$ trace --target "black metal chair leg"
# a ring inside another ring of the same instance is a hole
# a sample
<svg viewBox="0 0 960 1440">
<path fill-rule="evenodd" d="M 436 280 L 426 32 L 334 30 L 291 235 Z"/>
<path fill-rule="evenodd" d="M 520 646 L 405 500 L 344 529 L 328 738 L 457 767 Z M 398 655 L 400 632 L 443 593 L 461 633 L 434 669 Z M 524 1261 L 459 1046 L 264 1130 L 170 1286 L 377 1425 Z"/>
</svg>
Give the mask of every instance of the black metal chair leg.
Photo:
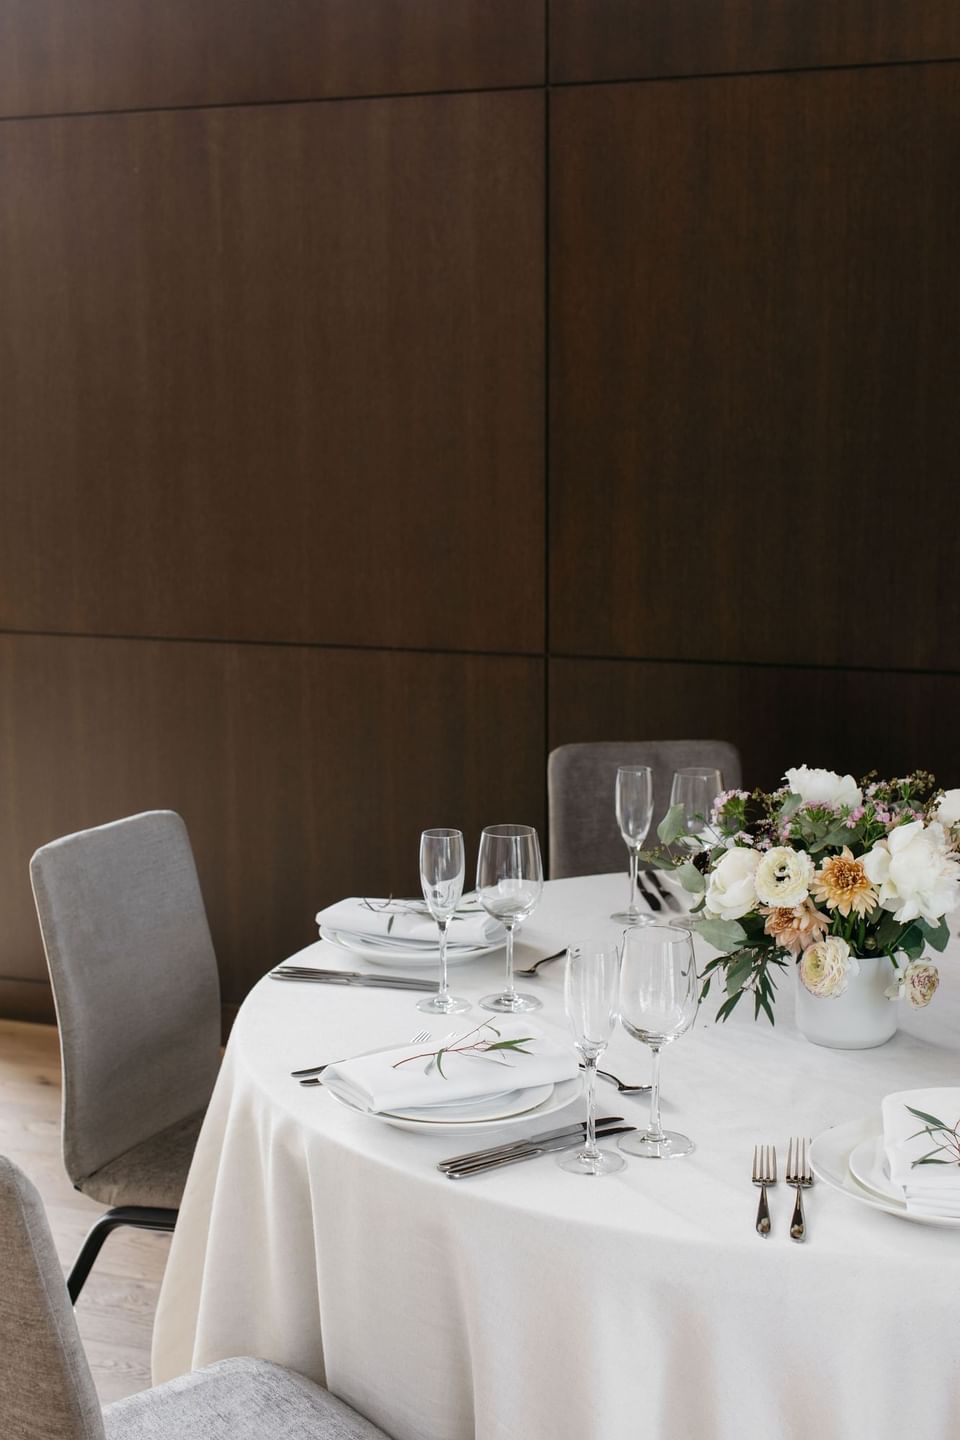
<svg viewBox="0 0 960 1440">
<path fill-rule="evenodd" d="M 114 1229 L 124 1226 L 156 1231 L 171 1232 L 175 1229 L 178 1210 L 151 1207 L 121 1206 L 110 1209 L 97 1219 L 88 1234 L 67 1279 L 67 1288 L 71 1302 L 75 1304 L 93 1265 L 106 1239 Z"/>
</svg>

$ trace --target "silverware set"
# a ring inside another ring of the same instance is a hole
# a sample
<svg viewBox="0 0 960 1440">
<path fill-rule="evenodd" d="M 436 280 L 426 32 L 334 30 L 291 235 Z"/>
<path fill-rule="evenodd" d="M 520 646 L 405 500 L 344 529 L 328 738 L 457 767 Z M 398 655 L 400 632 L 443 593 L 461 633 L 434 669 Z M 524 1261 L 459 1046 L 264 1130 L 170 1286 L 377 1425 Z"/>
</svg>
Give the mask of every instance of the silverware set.
<svg viewBox="0 0 960 1440">
<path fill-rule="evenodd" d="M 792 1137 L 789 1142 L 784 1181 L 795 1188 L 796 1196 L 789 1232 L 791 1239 L 802 1243 L 806 1237 L 806 1227 L 802 1199 L 802 1190 L 814 1184 L 809 1155 L 810 1140 L 802 1137 Z M 765 1238 L 771 1233 L 771 1220 L 767 1191 L 776 1185 L 778 1180 L 776 1147 L 772 1145 L 759 1145 L 754 1147 L 752 1175 L 752 1183 L 761 1189 L 756 1221 L 757 1232 Z"/>
<path fill-rule="evenodd" d="M 466 1178 L 537 1158 L 542 1155 L 572 1148 L 585 1141 L 586 1123 L 581 1122 L 574 1125 L 546 1132 L 524 1139 L 463 1154 L 438 1162 L 437 1169 L 451 1179 Z M 630 1132 L 637 1127 L 623 1124 L 622 1117 L 603 1117 L 596 1121 L 596 1139 Z"/>
<path fill-rule="evenodd" d="M 364 988 L 396 989 L 432 993 L 437 993 L 439 987 L 437 982 L 396 975 L 321 969 L 284 964 L 269 972 L 272 979 L 286 981 L 337 985 Z"/>
<path fill-rule="evenodd" d="M 668 909 L 677 913 L 682 913 L 684 908 L 674 894 L 667 889 L 656 870 L 644 870 L 640 869 L 637 876 L 638 887 L 654 912 L 662 912 L 664 905 Z"/>
</svg>

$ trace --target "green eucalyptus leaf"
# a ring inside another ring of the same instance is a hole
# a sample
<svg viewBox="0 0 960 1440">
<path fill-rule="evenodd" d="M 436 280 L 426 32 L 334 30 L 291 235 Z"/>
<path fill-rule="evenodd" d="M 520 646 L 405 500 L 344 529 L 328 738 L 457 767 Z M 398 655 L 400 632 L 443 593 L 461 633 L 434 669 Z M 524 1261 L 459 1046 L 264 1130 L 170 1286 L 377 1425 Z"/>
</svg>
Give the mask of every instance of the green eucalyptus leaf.
<svg viewBox="0 0 960 1440">
<path fill-rule="evenodd" d="M 718 1008 L 717 1015 L 718 1020 L 725 1021 L 732 1012 L 741 998 L 744 992 L 741 990 L 731 996 Z"/>
<path fill-rule="evenodd" d="M 670 845 L 685 833 L 685 807 L 680 803 L 669 808 L 657 827 L 657 833 L 663 845 Z"/>
<path fill-rule="evenodd" d="M 747 937 L 747 933 L 737 921 L 732 921 L 705 917 L 694 921 L 691 925 L 702 938 L 716 949 L 727 952 L 735 951 Z"/>
<path fill-rule="evenodd" d="M 945 918 L 941 918 L 937 926 L 932 926 L 924 920 L 914 922 L 924 935 L 927 943 L 930 947 L 938 952 L 943 952 L 950 939 L 950 931 Z"/>
<path fill-rule="evenodd" d="M 752 951 L 746 951 L 737 956 L 730 964 L 727 969 L 725 985 L 728 995 L 741 989 L 744 983 L 753 971 L 755 963 L 755 957 Z"/>
<path fill-rule="evenodd" d="M 701 894 L 705 889 L 706 882 L 703 875 L 692 862 L 686 861 L 677 868 L 674 872 L 685 890 L 693 894 Z"/>
<path fill-rule="evenodd" d="M 941 1120 L 927 1113 L 908 1105 L 905 1106 L 909 1113 L 922 1120 L 925 1124 L 933 1127 L 937 1130 L 950 1130 L 953 1128 L 948 1126 Z"/>
</svg>

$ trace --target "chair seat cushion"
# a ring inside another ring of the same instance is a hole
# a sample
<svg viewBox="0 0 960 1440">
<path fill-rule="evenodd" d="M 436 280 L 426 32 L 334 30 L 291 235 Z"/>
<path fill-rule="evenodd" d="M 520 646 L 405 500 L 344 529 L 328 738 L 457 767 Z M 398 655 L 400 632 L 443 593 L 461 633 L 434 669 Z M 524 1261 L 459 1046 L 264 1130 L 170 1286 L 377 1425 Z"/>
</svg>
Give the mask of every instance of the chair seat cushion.
<svg viewBox="0 0 960 1440">
<path fill-rule="evenodd" d="M 223 1361 L 107 1406 L 103 1414 L 107 1440 L 359 1440 L 389 1440 L 383 1432 L 325 1390 L 304 1377 L 269 1362 L 243 1357 Z"/>
<path fill-rule="evenodd" d="M 203 1112 L 199 1112 L 171 1126 L 128 1150 L 79 1183 L 78 1188 L 85 1194 L 109 1206 L 135 1205 L 179 1209 L 186 1179 L 203 1119 Z"/>
</svg>

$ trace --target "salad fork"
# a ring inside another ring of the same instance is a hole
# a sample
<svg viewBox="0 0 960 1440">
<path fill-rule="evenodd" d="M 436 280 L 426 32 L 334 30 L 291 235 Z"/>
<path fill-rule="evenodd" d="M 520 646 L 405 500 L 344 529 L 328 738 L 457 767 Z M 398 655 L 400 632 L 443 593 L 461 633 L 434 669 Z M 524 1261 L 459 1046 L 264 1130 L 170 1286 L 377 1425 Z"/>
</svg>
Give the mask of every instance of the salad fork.
<svg viewBox="0 0 960 1440">
<path fill-rule="evenodd" d="M 793 1240 L 801 1242 L 805 1239 L 805 1221 L 802 1200 L 802 1190 L 812 1185 L 813 1179 L 809 1158 L 808 1143 L 807 1138 L 793 1137 L 789 1140 L 787 1163 L 785 1175 L 786 1182 L 796 1188 L 796 1200 L 790 1227 L 790 1235 Z"/>
<path fill-rule="evenodd" d="M 764 1145 L 754 1147 L 752 1183 L 760 1187 L 761 1192 L 756 1221 L 757 1232 L 764 1237 L 770 1236 L 771 1222 L 767 1194 L 767 1188 L 775 1185 L 777 1181 L 776 1150 L 774 1146 Z"/>
</svg>

